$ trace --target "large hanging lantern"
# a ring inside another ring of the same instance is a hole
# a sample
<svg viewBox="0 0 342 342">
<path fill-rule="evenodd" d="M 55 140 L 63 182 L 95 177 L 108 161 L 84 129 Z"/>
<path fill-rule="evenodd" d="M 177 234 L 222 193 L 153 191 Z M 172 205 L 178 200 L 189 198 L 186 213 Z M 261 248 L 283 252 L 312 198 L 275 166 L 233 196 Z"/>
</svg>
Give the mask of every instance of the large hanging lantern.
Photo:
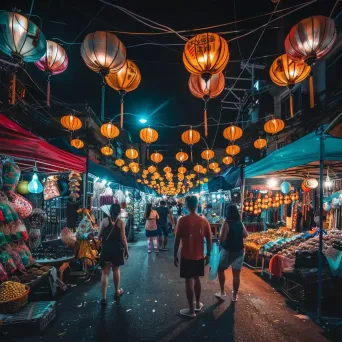
<svg viewBox="0 0 342 342">
<path fill-rule="evenodd" d="M 62 126 L 66 128 L 71 131 L 75 131 L 81 128 L 82 126 L 82 121 L 78 118 L 75 116 L 71 114 L 67 114 L 69 115 L 66 115 L 61 118 L 61 122 Z"/>
<path fill-rule="evenodd" d="M 291 90 L 296 83 L 300 83 L 309 75 L 311 71 L 311 67 L 306 63 L 302 61 L 295 61 L 290 58 L 287 54 L 283 54 L 276 59 L 272 64 L 269 72 L 271 80 L 277 85 L 282 87 L 287 86 L 290 90 L 290 114 L 293 118 L 293 99 Z"/>
<path fill-rule="evenodd" d="M 126 162 L 122 159 L 118 159 L 115 161 L 115 165 L 119 167 L 122 167 L 125 163 Z"/>
<path fill-rule="evenodd" d="M 237 155 L 240 151 L 240 147 L 237 145 L 229 145 L 226 149 L 226 153 L 229 155 L 233 156 Z"/>
<path fill-rule="evenodd" d="M 219 166 L 220 165 L 216 162 L 213 162 L 209 164 L 209 168 L 212 170 L 213 170 Z"/>
<path fill-rule="evenodd" d="M 134 159 L 138 158 L 139 154 L 137 150 L 136 149 L 130 148 L 131 149 L 127 149 L 125 153 L 126 157 L 130 159 Z"/>
<path fill-rule="evenodd" d="M 229 156 L 227 156 L 223 158 L 222 161 L 224 164 L 228 165 L 232 163 L 233 162 L 233 158 Z"/>
<path fill-rule="evenodd" d="M 193 161 L 192 149 L 193 145 L 199 142 L 201 137 L 199 132 L 195 130 L 190 126 L 190 129 L 184 132 L 181 136 L 182 141 L 190 146 L 191 157 L 191 161 Z"/>
<path fill-rule="evenodd" d="M 243 133 L 242 129 L 240 127 L 233 125 L 232 125 L 228 127 L 223 131 L 223 137 L 228 140 L 232 141 L 232 142 L 242 137 Z"/>
<path fill-rule="evenodd" d="M 271 119 L 265 123 L 264 128 L 265 132 L 266 132 L 273 135 L 278 133 L 284 129 L 285 125 L 284 121 L 280 119 Z"/>
<path fill-rule="evenodd" d="M 261 138 L 257 139 L 254 143 L 254 147 L 261 150 L 262 149 L 267 145 L 267 141 L 265 139 Z"/>
<path fill-rule="evenodd" d="M 46 42 L 46 52 L 42 58 L 37 62 L 35 63 L 37 67 L 41 70 L 46 72 L 47 78 L 47 104 L 50 108 L 50 79 L 52 75 L 56 75 L 62 73 L 67 69 L 68 65 L 68 57 L 65 50 L 58 44 L 52 41 L 48 40 Z"/>
<path fill-rule="evenodd" d="M 317 188 L 318 184 L 318 181 L 314 178 L 306 178 L 303 182 L 303 183 L 306 188 L 313 189 Z"/>
<path fill-rule="evenodd" d="M 229 57 L 229 50 L 227 41 L 216 33 L 201 33 L 188 40 L 184 47 L 183 60 L 185 67 L 191 74 L 201 75 L 205 81 L 207 80 L 213 75 L 223 71 L 228 63 Z"/>
<path fill-rule="evenodd" d="M 120 97 L 121 95 L 120 118 L 120 127 L 123 128 L 123 118 L 124 110 L 123 112 L 124 100 L 124 95 L 128 92 L 135 90 L 139 85 L 141 81 L 141 74 L 136 64 L 129 60 L 127 60 L 122 67 L 118 72 L 108 74 L 105 78 L 108 85 L 112 88 L 119 92 Z"/>
<path fill-rule="evenodd" d="M 152 165 L 148 167 L 148 172 L 152 174 L 152 173 L 156 172 L 156 167 Z"/>
<path fill-rule="evenodd" d="M 199 75 L 191 74 L 189 79 L 188 84 L 190 91 L 195 97 L 202 98 L 205 104 L 204 107 L 204 129 L 205 137 L 209 136 L 208 135 L 207 114 L 207 103 L 210 98 L 214 98 L 220 95 L 224 89 L 225 85 L 225 78 L 221 71 L 220 73 L 213 75 L 210 79 L 206 81 Z"/>
<path fill-rule="evenodd" d="M 176 159 L 180 162 L 182 163 L 187 160 L 188 160 L 188 154 L 186 152 L 180 151 L 182 152 L 178 152 L 176 155 Z"/>
<path fill-rule="evenodd" d="M 214 158 L 215 154 L 215 152 L 213 150 L 207 149 L 205 150 L 201 153 L 201 157 L 205 160 L 209 161 L 210 159 Z"/>
<path fill-rule="evenodd" d="M 160 153 L 158 152 L 156 152 L 152 154 L 150 158 L 152 161 L 158 164 L 158 163 L 162 162 L 163 159 L 163 155 Z"/>
<path fill-rule="evenodd" d="M 77 138 L 76 139 L 72 139 L 70 142 L 70 145 L 76 148 L 76 149 L 80 149 L 84 147 L 84 143 L 81 139 Z"/>
<path fill-rule="evenodd" d="M 113 154 L 113 150 L 110 146 L 106 145 L 107 146 L 103 146 L 101 149 L 101 153 L 105 155 L 106 156 L 111 156 Z"/>
<path fill-rule="evenodd" d="M 126 60 L 126 49 L 123 44 L 118 38 L 117 36 L 112 33 L 104 31 L 96 31 L 87 35 L 81 45 L 81 55 L 88 68 L 98 73 L 102 76 L 102 90 L 101 113 L 101 120 L 103 123 L 104 117 L 105 87 L 106 83 L 105 80 L 105 76 L 109 74 L 118 72 L 123 66 Z"/>
<path fill-rule="evenodd" d="M 15 12 L 5 12 L 5 11 L 0 14 L 0 25 L 1 29 L 0 40 L 0 50 L 7 55 L 12 57 L 16 63 L 21 64 L 24 62 L 36 62 L 46 53 L 46 40 L 43 34 L 37 26 L 25 16 Z M 17 68 L 15 68 L 13 72 L 11 95 L 11 104 L 15 105 L 16 83 L 16 72 Z"/>
<path fill-rule="evenodd" d="M 311 66 L 315 63 L 316 59 L 319 59 L 325 56 L 332 48 L 335 42 L 337 35 L 335 24 L 333 19 L 323 16 L 314 16 L 302 20 L 291 29 L 285 40 L 285 50 L 287 55 L 292 59 L 296 61 L 304 61 Z M 310 107 L 314 108 L 314 94 L 312 74 L 311 73 L 309 82 L 310 90 Z"/>
<path fill-rule="evenodd" d="M 167 166 L 163 168 L 163 171 L 166 173 L 168 173 L 172 171 L 171 167 Z"/>
<path fill-rule="evenodd" d="M 120 135 L 120 130 L 114 125 L 110 122 L 109 123 L 105 123 L 102 125 L 100 130 L 102 135 L 107 138 L 109 139 L 113 139 Z"/>
<path fill-rule="evenodd" d="M 147 128 L 145 128 L 140 131 L 140 139 L 146 143 L 147 147 L 147 159 L 149 159 L 149 145 L 157 141 L 158 137 L 158 133 L 156 130 L 149 127 Z"/>
<path fill-rule="evenodd" d="M 188 170 L 184 167 L 182 166 L 178 168 L 178 172 L 181 174 L 185 174 L 187 171 Z"/>
</svg>

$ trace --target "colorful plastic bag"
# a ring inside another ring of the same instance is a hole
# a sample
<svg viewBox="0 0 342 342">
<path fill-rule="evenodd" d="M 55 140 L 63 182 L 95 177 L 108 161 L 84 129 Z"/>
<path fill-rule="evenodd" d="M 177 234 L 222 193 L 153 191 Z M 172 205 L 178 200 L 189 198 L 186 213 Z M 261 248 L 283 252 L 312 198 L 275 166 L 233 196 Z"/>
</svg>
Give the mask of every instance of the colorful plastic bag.
<svg viewBox="0 0 342 342">
<path fill-rule="evenodd" d="M 217 276 L 218 267 L 219 267 L 220 256 L 219 247 L 217 243 L 213 243 L 212 249 L 210 257 L 210 260 L 209 265 L 210 263 L 210 268 L 208 276 L 209 280 L 215 280 Z"/>
<path fill-rule="evenodd" d="M 18 270 L 22 272 L 22 271 L 26 271 L 25 270 L 24 264 L 23 264 L 20 256 L 18 252 L 14 251 L 10 246 L 6 248 L 6 250 L 9 255 L 12 259 L 17 269 Z"/>
<path fill-rule="evenodd" d="M 65 245 L 69 247 L 70 248 L 74 248 L 76 244 L 76 238 L 72 231 L 69 228 L 65 227 L 61 232 L 61 239 Z"/>
<path fill-rule="evenodd" d="M 19 181 L 21 172 L 19 167 L 17 166 L 13 160 L 8 159 L 4 162 L 3 167 L 3 185 L 2 189 L 5 191 L 15 191 L 16 188 Z"/>
<path fill-rule="evenodd" d="M 24 219 L 30 216 L 32 212 L 32 206 L 30 202 L 22 196 L 12 191 L 8 191 L 8 197 L 14 208 L 18 214 L 21 219 Z"/>
<path fill-rule="evenodd" d="M 47 220 L 47 216 L 45 211 L 39 208 L 35 208 L 30 216 L 27 220 L 27 222 L 29 226 L 29 228 L 34 229 L 40 229 L 44 228 L 45 225 Z"/>
<path fill-rule="evenodd" d="M 16 267 L 13 260 L 7 252 L 2 252 L 0 255 L 0 261 L 4 267 L 7 274 L 12 274 L 16 271 Z"/>
<path fill-rule="evenodd" d="M 41 242 L 41 233 L 40 229 L 30 229 L 29 236 L 29 245 L 31 249 L 34 249 L 40 246 Z"/>
<path fill-rule="evenodd" d="M 57 182 L 57 177 L 53 176 L 49 176 L 44 184 L 44 190 L 43 192 L 44 196 L 44 200 L 46 201 L 60 196 L 60 193 Z"/>
<path fill-rule="evenodd" d="M 8 280 L 8 276 L 6 271 L 5 270 L 4 265 L 3 267 L 2 263 L 0 263 L 0 282 L 3 282 Z"/>
</svg>

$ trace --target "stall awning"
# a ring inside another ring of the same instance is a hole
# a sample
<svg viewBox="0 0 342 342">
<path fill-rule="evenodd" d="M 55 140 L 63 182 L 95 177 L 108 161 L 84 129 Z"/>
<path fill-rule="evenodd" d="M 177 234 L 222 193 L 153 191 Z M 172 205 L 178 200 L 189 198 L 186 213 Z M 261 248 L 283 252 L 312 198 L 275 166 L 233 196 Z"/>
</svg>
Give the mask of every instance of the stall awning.
<svg viewBox="0 0 342 342">
<path fill-rule="evenodd" d="M 32 167 L 36 164 L 39 171 L 48 172 L 60 172 L 73 170 L 79 172 L 85 172 L 86 168 L 86 157 L 77 156 L 57 148 L 40 138 L 34 135 L 6 117 L 2 114 L 0 114 L 0 154 L 6 156 L 13 157 L 18 165 L 24 169 Z"/>
</svg>

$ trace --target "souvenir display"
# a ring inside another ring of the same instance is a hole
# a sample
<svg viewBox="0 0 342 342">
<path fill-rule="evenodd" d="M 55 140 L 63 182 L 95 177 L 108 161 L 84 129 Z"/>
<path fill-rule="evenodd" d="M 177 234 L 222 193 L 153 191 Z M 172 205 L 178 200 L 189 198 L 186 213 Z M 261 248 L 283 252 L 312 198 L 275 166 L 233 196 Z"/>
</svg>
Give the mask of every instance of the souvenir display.
<svg viewBox="0 0 342 342">
<path fill-rule="evenodd" d="M 31 203 L 22 196 L 13 192 L 14 191 L 9 191 L 7 192 L 9 201 L 11 202 L 15 210 L 18 214 L 20 218 L 24 219 L 30 216 L 32 212 L 32 207 Z"/>
<path fill-rule="evenodd" d="M 79 173 L 75 172 L 72 171 L 69 175 L 69 184 L 70 197 L 74 200 L 78 199 L 80 197 L 79 193 L 82 179 Z"/>
<path fill-rule="evenodd" d="M 29 182 L 25 180 L 23 180 L 19 182 L 17 186 L 17 190 L 16 188 L 17 193 L 21 194 L 22 195 L 27 195 L 29 192 L 28 188 Z"/>
<path fill-rule="evenodd" d="M 47 217 L 46 212 L 41 209 L 37 208 L 33 209 L 32 213 L 27 220 L 27 222 L 30 228 L 35 229 L 41 229 L 45 226 L 47 219 Z"/>
<path fill-rule="evenodd" d="M 3 183 L 2 190 L 5 191 L 15 191 L 16 188 L 20 178 L 21 173 L 20 169 L 13 160 L 9 159 L 8 159 L 3 162 L 3 175 L 2 180 L 3 178 Z"/>
<path fill-rule="evenodd" d="M 58 178 L 55 176 L 49 176 L 44 184 L 44 191 L 43 189 L 44 196 L 44 200 L 46 201 L 60 196 L 60 193 L 57 182 Z"/>
<path fill-rule="evenodd" d="M 74 248 L 76 243 L 76 238 L 75 236 L 69 228 L 65 227 L 61 232 L 61 239 L 65 245 L 69 247 L 70 248 Z"/>
</svg>

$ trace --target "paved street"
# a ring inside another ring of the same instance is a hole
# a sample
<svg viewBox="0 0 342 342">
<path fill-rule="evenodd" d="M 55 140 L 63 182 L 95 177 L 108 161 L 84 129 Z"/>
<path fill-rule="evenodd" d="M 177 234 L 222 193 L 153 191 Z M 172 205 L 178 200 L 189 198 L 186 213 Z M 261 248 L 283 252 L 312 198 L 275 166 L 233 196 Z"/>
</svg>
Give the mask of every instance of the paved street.
<svg viewBox="0 0 342 342">
<path fill-rule="evenodd" d="M 111 282 L 109 292 L 110 303 L 104 310 L 99 306 L 100 294 L 99 276 L 87 283 L 81 283 L 64 294 L 58 303 L 58 317 L 44 332 L 43 336 L 17 339 L 14 341 L 35 341 L 39 340 L 58 341 L 180 341 L 322 341 L 328 341 L 319 327 L 311 321 L 300 316 L 286 306 L 285 299 L 249 269 L 243 268 L 240 301 L 234 305 L 229 301 L 221 304 L 212 296 L 218 288 L 218 282 L 209 282 L 205 276 L 202 283 L 204 310 L 196 319 L 190 320 L 179 315 L 179 310 L 186 307 L 186 300 L 184 290 L 184 281 L 179 278 L 179 270 L 172 265 L 172 251 L 148 255 L 142 233 L 139 242 L 130 245 L 130 258 L 122 270 L 122 287 L 126 292 L 119 302 L 113 302 L 113 286 Z"/>
</svg>

